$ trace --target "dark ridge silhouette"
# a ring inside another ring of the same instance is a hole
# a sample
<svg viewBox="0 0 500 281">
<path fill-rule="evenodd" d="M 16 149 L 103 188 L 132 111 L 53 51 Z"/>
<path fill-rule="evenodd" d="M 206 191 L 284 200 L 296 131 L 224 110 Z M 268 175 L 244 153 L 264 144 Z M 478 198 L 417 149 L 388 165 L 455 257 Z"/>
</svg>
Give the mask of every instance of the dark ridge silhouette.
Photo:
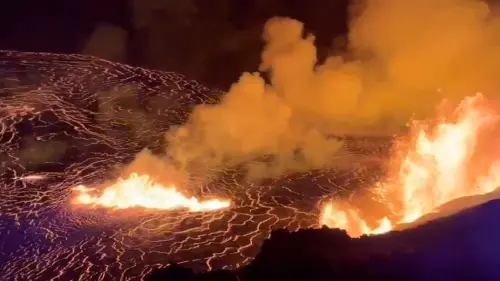
<svg viewBox="0 0 500 281">
<path fill-rule="evenodd" d="M 261 251 L 249 265 L 237 271 L 216 271 L 196 274 L 192 270 L 173 265 L 154 271 L 149 277 L 148 281 L 171 280 L 179 281 L 220 280 L 260 281 L 271 280 L 301 281 L 330 280 L 419 280 L 427 281 L 468 280 L 500 280 L 500 225 L 497 220 L 500 209 L 500 200 L 496 199 L 448 217 L 439 219 L 414 228 L 371 237 L 365 236 L 358 239 L 350 239 L 344 231 L 326 228 L 316 229 L 306 229 L 291 233 L 285 230 L 275 230 L 261 247 Z"/>
</svg>

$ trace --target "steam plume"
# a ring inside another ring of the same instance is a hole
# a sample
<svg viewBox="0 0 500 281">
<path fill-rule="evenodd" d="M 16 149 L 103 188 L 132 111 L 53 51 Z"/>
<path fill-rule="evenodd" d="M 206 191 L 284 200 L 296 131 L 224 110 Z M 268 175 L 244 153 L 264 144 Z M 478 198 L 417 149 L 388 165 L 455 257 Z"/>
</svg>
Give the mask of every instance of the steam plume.
<svg viewBox="0 0 500 281">
<path fill-rule="evenodd" d="M 265 24 L 263 36 L 265 45 L 259 70 L 269 77 L 270 84 L 259 73 L 244 73 L 217 105 L 199 105 L 184 125 L 166 134 L 169 142 L 168 156 L 186 169 L 197 166 L 237 165 L 264 156 L 273 156 L 269 159 L 248 165 L 251 176 L 262 177 L 278 175 L 285 172 L 324 168 L 330 166 L 341 152 L 342 143 L 327 136 L 332 134 L 355 133 L 393 133 L 401 130 L 411 117 L 424 117 L 433 112 L 438 102 L 444 98 L 456 100 L 479 91 L 490 97 L 500 95 L 497 74 L 500 70 L 500 24 L 491 7 L 479 0 L 369 0 L 356 3 L 351 23 L 348 48 L 345 53 L 330 57 L 318 63 L 313 35 L 304 34 L 303 24 L 290 18 L 272 18 Z"/>
</svg>

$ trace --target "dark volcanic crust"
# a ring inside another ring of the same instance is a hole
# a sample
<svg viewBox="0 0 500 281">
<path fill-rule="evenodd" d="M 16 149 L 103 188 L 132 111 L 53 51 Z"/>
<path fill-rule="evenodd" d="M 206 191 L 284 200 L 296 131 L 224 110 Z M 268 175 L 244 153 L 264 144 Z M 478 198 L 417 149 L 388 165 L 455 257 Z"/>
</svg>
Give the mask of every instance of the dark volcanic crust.
<svg viewBox="0 0 500 281">
<path fill-rule="evenodd" d="M 126 164 L 145 146 L 156 148 L 162 147 L 163 134 L 170 126 L 182 124 L 195 104 L 216 102 L 222 92 L 211 90 L 176 73 L 146 70 L 85 56 L 0 51 L 0 248 L 0 278 L 4 280 L 74 280 L 76 275 L 81 280 L 139 280 L 155 266 L 167 260 L 173 260 L 197 270 L 240 267 L 251 261 L 263 240 L 268 237 L 272 229 L 284 228 L 292 230 L 317 226 L 319 201 L 336 194 L 348 194 L 354 187 L 370 185 L 380 176 L 380 170 L 363 167 L 346 171 L 333 170 L 292 175 L 259 183 L 244 182 L 241 172 L 234 170 L 224 170 L 219 177 L 202 189 L 232 198 L 234 207 L 226 211 L 201 214 L 139 210 L 116 211 L 75 209 L 68 205 L 70 187 L 80 184 L 93 184 L 109 180 L 116 167 Z M 390 142 L 383 140 L 351 140 L 347 141 L 351 155 L 385 155 Z"/>
<path fill-rule="evenodd" d="M 471 281 L 475 280 L 488 281 L 500 280 L 500 256 L 500 226 L 497 222 L 500 209 L 500 200 L 494 200 L 444 219 L 437 220 L 413 229 L 376 236 L 351 239 L 343 231 L 327 229 L 307 229 L 291 233 L 285 230 L 274 231 L 269 239 L 264 242 L 261 251 L 251 263 L 243 269 L 234 272 L 226 271 L 213 272 L 196 275 L 191 271 L 175 266 L 156 271 L 150 276 L 149 281 L 171 280 L 182 281 L 216 280 L 263 281 L 269 280 L 306 281 L 345 280 L 367 281 L 380 280 L 449 281 Z"/>
</svg>

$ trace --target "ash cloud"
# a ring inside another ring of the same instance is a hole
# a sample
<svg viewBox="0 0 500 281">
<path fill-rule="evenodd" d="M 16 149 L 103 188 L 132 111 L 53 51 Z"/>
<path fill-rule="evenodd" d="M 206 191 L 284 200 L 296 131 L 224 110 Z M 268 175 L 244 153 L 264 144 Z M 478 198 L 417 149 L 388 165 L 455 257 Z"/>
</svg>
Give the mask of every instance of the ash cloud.
<svg viewBox="0 0 500 281">
<path fill-rule="evenodd" d="M 388 0 L 380 1 L 370 0 L 353 3 L 347 50 L 318 62 L 313 35 L 304 33 L 304 27 L 301 22 L 288 18 L 272 18 L 265 24 L 263 36 L 265 44 L 258 73 L 244 73 L 217 105 L 198 105 L 184 125 L 167 133 L 169 157 L 188 170 L 193 166 L 229 166 L 252 162 L 247 166 L 252 177 L 268 177 L 290 172 L 329 167 L 344 155 L 341 142 L 327 136 L 334 134 L 391 134 L 401 132 L 410 118 L 427 118 L 443 98 L 458 100 L 479 91 L 491 97 L 498 94 L 496 74 L 500 69 L 499 19 L 492 8 L 482 1 L 462 0 L 414 0 L 406 1 Z M 273 156 L 265 161 L 253 161 L 261 156 Z"/>
</svg>

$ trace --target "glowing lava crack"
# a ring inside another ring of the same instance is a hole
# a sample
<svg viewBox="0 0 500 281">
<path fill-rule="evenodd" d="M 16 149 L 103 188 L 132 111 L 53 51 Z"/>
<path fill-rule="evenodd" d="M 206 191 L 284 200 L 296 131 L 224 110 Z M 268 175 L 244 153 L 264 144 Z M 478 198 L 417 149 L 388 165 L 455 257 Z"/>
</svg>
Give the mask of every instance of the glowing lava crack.
<svg viewBox="0 0 500 281">
<path fill-rule="evenodd" d="M 192 212 L 209 211 L 226 208 L 230 206 L 230 202 L 226 200 L 214 199 L 204 201 L 200 201 L 193 197 L 189 198 L 181 194 L 173 185 L 167 187 L 155 182 L 147 175 L 138 175 L 133 173 L 126 179 L 120 179 L 115 183 L 105 188 L 101 195 L 92 195 L 97 189 L 85 187 L 82 184 L 72 189 L 78 193 L 77 197 L 72 202 L 76 204 L 83 204 L 98 205 L 106 207 L 123 208 L 139 207 L 168 210 L 185 208 Z"/>
<path fill-rule="evenodd" d="M 287 175 L 255 182 L 247 181 L 244 172 L 236 168 L 217 169 L 217 175 L 205 182 L 191 175 L 187 182 L 203 182 L 199 197 L 189 197 L 179 186 L 163 185 L 146 170 L 130 170 L 130 176 L 104 186 L 98 186 L 118 168 L 127 165 L 148 145 L 153 149 L 161 145 L 162 133 L 186 121 L 191 108 L 197 104 L 214 102 L 220 93 L 208 89 L 175 73 L 152 71 L 78 55 L 37 54 L 0 51 L 0 68 L 9 87 L 0 90 L 0 159 L 6 166 L 0 166 L 0 241 L 9 241 L 0 245 L 0 276 L 6 280 L 74 280 L 77 275 L 82 280 L 144 280 L 144 276 L 159 264 L 172 260 L 196 270 L 235 269 L 249 263 L 257 254 L 262 243 L 274 229 L 285 228 L 290 231 L 326 225 L 346 229 L 351 236 L 381 233 L 394 229 L 396 223 L 412 221 L 454 198 L 493 191 L 500 181 L 500 151 L 495 151 L 494 139 L 485 145 L 476 144 L 489 139 L 484 129 L 497 122 L 498 116 L 486 106 L 484 98 L 479 96 L 465 100 L 452 116 L 437 124 L 415 123 L 409 141 L 401 141 L 395 150 L 387 180 L 380 179 L 387 172 L 382 165 L 364 165 L 359 159 L 379 159 L 385 162 L 392 144 L 392 138 L 346 138 L 344 145 L 346 162 L 363 164 L 349 169 L 325 169 Z M 81 212 L 68 207 L 68 200 L 75 204 L 115 209 L 140 208 L 151 210 L 188 210 L 170 215 L 158 211 L 136 212 L 130 220 L 114 213 L 87 209 Z M 364 190 L 375 196 L 376 207 L 360 204 L 351 199 Z M 350 194 L 349 200 L 335 200 L 324 208 L 318 221 L 317 203 L 331 197 L 344 198 Z M 129 81 L 134 92 L 128 93 L 123 81 Z M 35 74 L 23 73 L 19 69 L 33 70 Z M 127 102 L 133 93 L 134 103 Z M 135 96 L 141 101 L 137 106 Z"/>
<path fill-rule="evenodd" d="M 0 244 L 0 280 L 141 280 L 156 266 L 170 260 L 197 270 L 243 267 L 256 256 L 262 243 L 274 229 L 286 228 L 291 231 L 318 226 L 317 202 L 342 190 L 352 190 L 380 179 L 381 172 L 376 166 L 372 169 L 325 170 L 289 175 L 260 182 L 248 182 L 240 169 L 217 169 L 217 176 L 205 181 L 191 174 L 185 181 L 191 183 L 204 182 L 194 190 L 196 199 L 179 186 L 171 190 L 165 173 L 153 174 L 146 170 L 128 170 L 122 179 L 105 186 L 100 185 L 115 176 L 117 168 L 128 166 L 146 146 L 153 149 L 160 147 L 166 131 L 185 122 L 193 106 L 202 103 L 215 103 L 221 92 L 211 90 L 176 73 L 147 70 L 85 56 L 10 52 L 0 51 L 0 69 L 5 87 L 0 89 L 0 220 L 0 241 L 8 241 Z M 385 159 L 392 140 L 388 139 L 350 142 L 348 146 L 363 145 L 351 154 Z M 101 208 L 120 209 L 115 212 L 103 212 Z M 162 178 L 151 182 L 145 175 Z M 133 207 L 133 212 L 119 208 Z M 178 209 L 170 214 L 163 210 Z M 127 175 L 136 172 L 132 179 Z M 166 184 L 157 189 L 159 183 Z"/>
</svg>

